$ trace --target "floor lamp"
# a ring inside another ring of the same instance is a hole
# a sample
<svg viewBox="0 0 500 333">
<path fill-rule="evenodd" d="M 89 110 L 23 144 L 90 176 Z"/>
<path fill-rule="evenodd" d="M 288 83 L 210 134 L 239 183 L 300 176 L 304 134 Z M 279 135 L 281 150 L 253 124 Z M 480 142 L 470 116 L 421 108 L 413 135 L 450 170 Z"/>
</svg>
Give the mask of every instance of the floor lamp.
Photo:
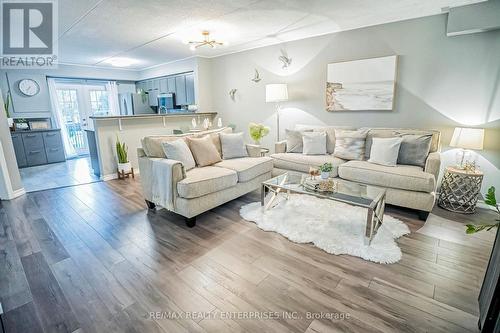
<svg viewBox="0 0 500 333">
<path fill-rule="evenodd" d="M 276 103 L 276 109 L 277 131 L 277 141 L 281 140 L 280 139 L 280 102 L 287 101 L 288 97 L 287 84 L 267 84 L 266 87 L 266 102 Z"/>
</svg>

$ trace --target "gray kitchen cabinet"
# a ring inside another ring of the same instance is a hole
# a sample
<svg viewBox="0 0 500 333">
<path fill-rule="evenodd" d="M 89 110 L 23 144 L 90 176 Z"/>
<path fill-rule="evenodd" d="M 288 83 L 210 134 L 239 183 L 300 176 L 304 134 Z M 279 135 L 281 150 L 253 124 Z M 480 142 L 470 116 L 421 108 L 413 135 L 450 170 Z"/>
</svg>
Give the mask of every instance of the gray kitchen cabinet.
<svg viewBox="0 0 500 333">
<path fill-rule="evenodd" d="M 43 132 L 42 134 L 48 163 L 52 163 L 61 162 L 65 160 L 65 156 L 63 144 L 60 132 L 56 131 L 52 131 L 50 132 Z"/>
<path fill-rule="evenodd" d="M 149 91 L 148 89 L 148 93 L 149 105 L 152 106 L 158 106 L 158 89 L 150 89 Z"/>
<path fill-rule="evenodd" d="M 159 80 L 159 93 L 169 93 L 168 86 L 167 78 L 163 78 Z"/>
<path fill-rule="evenodd" d="M 28 165 L 25 153 L 21 134 L 15 134 L 13 133 L 11 137 L 12 137 L 13 144 L 15 152 L 17 163 L 19 168 L 25 167 Z"/>
<path fill-rule="evenodd" d="M 160 87 L 159 86 L 160 80 L 159 79 L 155 79 L 153 80 L 152 81 L 152 89 L 155 90 L 159 90 Z"/>
<path fill-rule="evenodd" d="M 33 166 L 38 165 L 47 164 L 47 159 L 43 140 L 42 133 L 32 132 L 22 133 L 23 143 L 27 161 L 28 166 Z"/>
<path fill-rule="evenodd" d="M 65 161 L 65 155 L 60 130 L 55 129 L 53 130 L 41 130 L 20 132 L 15 132 L 11 133 L 12 138 L 14 145 L 15 152 L 19 167 L 25 167 Z"/>
<path fill-rule="evenodd" d="M 194 75 L 193 73 L 185 74 L 186 97 L 186 104 L 191 105 L 191 104 L 195 104 L 194 82 Z"/>
<path fill-rule="evenodd" d="M 175 77 L 175 83 L 176 91 L 175 89 L 176 95 L 176 105 L 187 105 L 186 84 L 186 80 L 185 75 L 180 75 Z"/>
<path fill-rule="evenodd" d="M 153 89 L 153 84 L 152 80 L 147 80 L 146 82 L 145 80 L 146 90 L 148 90 L 148 91 Z"/>
<path fill-rule="evenodd" d="M 168 92 L 170 93 L 174 93 L 176 92 L 175 83 L 175 77 L 168 77 L 167 80 L 167 84 Z"/>
</svg>

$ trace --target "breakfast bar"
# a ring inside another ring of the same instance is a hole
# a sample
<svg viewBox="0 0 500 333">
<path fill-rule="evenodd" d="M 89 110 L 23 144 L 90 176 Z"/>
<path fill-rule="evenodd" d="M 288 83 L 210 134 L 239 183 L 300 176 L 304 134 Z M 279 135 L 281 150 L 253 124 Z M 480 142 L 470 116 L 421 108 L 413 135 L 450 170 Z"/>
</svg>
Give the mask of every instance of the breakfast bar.
<svg viewBox="0 0 500 333">
<path fill-rule="evenodd" d="M 95 174 L 99 176 L 102 180 L 108 180 L 116 178 L 116 173 L 117 161 L 115 149 L 115 145 L 117 138 L 128 146 L 128 155 L 134 169 L 138 171 L 138 163 L 136 149 L 141 146 L 141 139 L 147 135 L 160 135 L 173 134 L 174 130 L 185 132 L 192 130 L 192 121 L 194 117 L 199 127 L 206 118 L 213 124 L 217 113 L 213 112 L 178 112 L 180 113 L 160 114 L 126 115 L 118 116 L 91 116 L 93 123 L 93 129 L 87 129 L 87 138 L 89 143 L 92 165 Z"/>
</svg>

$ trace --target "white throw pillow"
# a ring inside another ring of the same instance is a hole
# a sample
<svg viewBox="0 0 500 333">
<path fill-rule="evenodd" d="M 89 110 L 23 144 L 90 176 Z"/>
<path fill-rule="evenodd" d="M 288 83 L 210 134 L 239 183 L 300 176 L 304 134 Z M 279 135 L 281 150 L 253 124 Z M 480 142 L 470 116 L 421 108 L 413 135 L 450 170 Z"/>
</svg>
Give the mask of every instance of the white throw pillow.
<svg viewBox="0 0 500 333">
<path fill-rule="evenodd" d="M 373 140 L 370 152 L 370 157 L 368 162 L 387 166 L 396 166 L 400 147 L 402 142 L 402 137 L 395 137 L 393 138 L 373 138 Z"/>
<path fill-rule="evenodd" d="M 303 141 L 303 155 L 325 155 L 327 152 L 326 146 L 327 140 L 327 134 L 324 132 L 304 132 L 302 137 Z"/>
<path fill-rule="evenodd" d="M 220 138 L 222 150 L 222 159 L 229 159 L 241 157 L 247 157 L 248 155 L 244 142 L 243 137 L 243 133 L 219 133 Z"/>
<path fill-rule="evenodd" d="M 183 165 L 186 171 L 195 168 L 196 164 L 191 151 L 184 139 L 176 139 L 178 140 L 167 142 L 162 142 L 162 147 L 167 158 L 170 159 L 180 161 Z"/>
</svg>

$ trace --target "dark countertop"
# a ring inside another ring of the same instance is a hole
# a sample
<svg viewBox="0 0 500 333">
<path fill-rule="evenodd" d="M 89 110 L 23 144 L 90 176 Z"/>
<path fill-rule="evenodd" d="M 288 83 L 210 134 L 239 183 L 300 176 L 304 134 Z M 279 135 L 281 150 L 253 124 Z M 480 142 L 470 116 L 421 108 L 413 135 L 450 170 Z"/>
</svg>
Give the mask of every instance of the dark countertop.
<svg viewBox="0 0 500 333">
<path fill-rule="evenodd" d="M 11 131 L 11 134 L 31 133 L 48 132 L 58 131 L 62 130 L 58 128 L 56 129 L 46 129 L 28 130 L 21 130 Z"/>
<path fill-rule="evenodd" d="M 178 113 L 156 114 L 147 114 L 131 115 L 109 116 L 90 116 L 89 118 L 96 120 L 119 119 L 132 119 L 147 118 L 178 117 L 182 117 L 205 116 L 213 116 L 217 115 L 217 112 L 180 112 Z"/>
</svg>

